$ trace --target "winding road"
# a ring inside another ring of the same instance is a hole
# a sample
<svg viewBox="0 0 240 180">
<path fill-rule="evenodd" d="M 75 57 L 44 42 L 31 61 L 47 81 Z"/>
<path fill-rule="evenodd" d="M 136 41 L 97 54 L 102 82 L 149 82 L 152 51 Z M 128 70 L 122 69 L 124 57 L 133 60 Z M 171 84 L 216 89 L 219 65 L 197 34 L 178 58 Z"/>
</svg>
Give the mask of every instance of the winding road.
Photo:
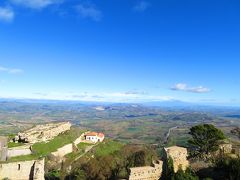
<svg viewBox="0 0 240 180">
<path fill-rule="evenodd" d="M 171 131 L 178 128 L 178 126 L 174 126 L 176 127 L 169 128 L 168 132 L 165 134 L 164 141 L 165 146 L 168 142 L 169 137 L 171 133 Z"/>
</svg>

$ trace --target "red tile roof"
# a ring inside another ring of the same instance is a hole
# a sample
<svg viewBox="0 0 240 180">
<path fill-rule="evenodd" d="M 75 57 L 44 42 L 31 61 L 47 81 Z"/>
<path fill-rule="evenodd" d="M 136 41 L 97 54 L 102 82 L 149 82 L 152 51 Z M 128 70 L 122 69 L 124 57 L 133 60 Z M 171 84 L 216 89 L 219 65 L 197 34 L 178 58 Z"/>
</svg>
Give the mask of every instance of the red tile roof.
<svg viewBox="0 0 240 180">
<path fill-rule="evenodd" d="M 97 136 L 98 133 L 94 132 L 90 132 L 86 134 L 84 135 L 86 136 Z"/>
</svg>

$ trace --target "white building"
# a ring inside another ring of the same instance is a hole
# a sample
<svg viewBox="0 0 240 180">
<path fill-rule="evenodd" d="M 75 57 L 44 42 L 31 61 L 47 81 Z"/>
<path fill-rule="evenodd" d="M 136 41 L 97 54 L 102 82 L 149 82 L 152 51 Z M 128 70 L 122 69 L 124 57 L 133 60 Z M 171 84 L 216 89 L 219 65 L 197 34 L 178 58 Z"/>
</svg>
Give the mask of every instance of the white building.
<svg viewBox="0 0 240 180">
<path fill-rule="evenodd" d="M 105 135 L 102 133 L 92 132 L 88 132 L 90 133 L 85 134 L 85 137 L 86 141 L 90 141 L 94 143 L 101 142 L 104 140 Z"/>
</svg>

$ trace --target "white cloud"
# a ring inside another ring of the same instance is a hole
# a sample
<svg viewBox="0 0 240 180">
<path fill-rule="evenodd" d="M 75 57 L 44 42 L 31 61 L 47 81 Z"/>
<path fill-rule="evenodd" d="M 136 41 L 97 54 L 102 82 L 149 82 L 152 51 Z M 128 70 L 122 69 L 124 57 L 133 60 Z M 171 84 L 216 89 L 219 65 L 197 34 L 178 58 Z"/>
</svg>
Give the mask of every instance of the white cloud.
<svg viewBox="0 0 240 180">
<path fill-rule="evenodd" d="M 140 1 L 139 3 L 135 5 L 133 9 L 134 9 L 134 11 L 138 12 L 142 12 L 146 10 L 150 7 L 151 4 L 149 2 L 145 1 Z"/>
<path fill-rule="evenodd" d="M 13 10 L 11 8 L 5 7 L 0 7 L 0 19 L 1 21 L 10 22 L 14 19 L 15 14 Z"/>
<path fill-rule="evenodd" d="M 205 93 L 210 92 L 210 89 L 202 86 L 194 87 L 189 87 L 187 84 L 183 83 L 179 83 L 177 84 L 170 89 L 172 90 L 179 91 L 183 91 L 195 93 Z"/>
<path fill-rule="evenodd" d="M 20 5 L 26 7 L 35 9 L 39 9 L 49 6 L 49 5 L 58 4 L 62 3 L 64 0 L 10 0 L 12 3 L 16 5 Z"/>
<path fill-rule="evenodd" d="M 80 4 L 76 6 L 76 9 L 80 16 L 82 16 L 84 18 L 90 18 L 95 21 L 100 21 L 102 17 L 102 12 L 92 5 L 86 5 Z"/>
<path fill-rule="evenodd" d="M 21 69 L 13 68 L 8 68 L 0 66 L 0 72 L 5 72 L 11 74 L 17 74 L 25 72 Z"/>
</svg>

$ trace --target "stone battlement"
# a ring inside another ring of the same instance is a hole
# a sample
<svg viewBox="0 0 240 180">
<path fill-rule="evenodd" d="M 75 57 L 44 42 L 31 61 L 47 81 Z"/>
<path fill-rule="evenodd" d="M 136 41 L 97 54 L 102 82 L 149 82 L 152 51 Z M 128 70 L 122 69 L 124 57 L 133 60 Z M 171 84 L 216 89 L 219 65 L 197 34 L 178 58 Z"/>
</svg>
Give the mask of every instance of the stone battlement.
<svg viewBox="0 0 240 180">
<path fill-rule="evenodd" d="M 71 123 L 69 122 L 63 122 L 59 123 L 53 123 L 42 125 L 38 125 L 35 127 L 26 131 L 18 133 L 18 134 L 14 139 L 15 142 L 20 142 L 33 143 L 45 141 L 48 141 L 52 139 L 60 134 L 70 130 L 71 126 Z"/>
</svg>

